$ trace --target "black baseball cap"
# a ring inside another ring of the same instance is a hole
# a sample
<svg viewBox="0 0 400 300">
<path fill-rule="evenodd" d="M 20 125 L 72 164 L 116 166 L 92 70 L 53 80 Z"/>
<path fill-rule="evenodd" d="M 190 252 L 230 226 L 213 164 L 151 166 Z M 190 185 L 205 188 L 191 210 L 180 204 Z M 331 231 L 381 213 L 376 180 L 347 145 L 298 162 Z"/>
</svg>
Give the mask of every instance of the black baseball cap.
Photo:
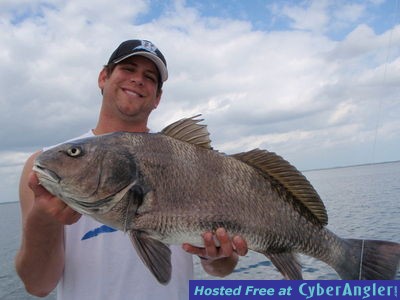
<svg viewBox="0 0 400 300">
<path fill-rule="evenodd" d="M 160 51 L 154 44 L 147 40 L 136 40 L 128 40 L 121 43 L 118 47 L 112 54 L 109 59 L 108 64 L 112 63 L 116 64 L 120 62 L 129 57 L 137 55 L 143 56 L 149 59 L 154 62 L 159 72 L 162 82 L 166 81 L 168 77 L 167 63 L 163 55 Z"/>
</svg>

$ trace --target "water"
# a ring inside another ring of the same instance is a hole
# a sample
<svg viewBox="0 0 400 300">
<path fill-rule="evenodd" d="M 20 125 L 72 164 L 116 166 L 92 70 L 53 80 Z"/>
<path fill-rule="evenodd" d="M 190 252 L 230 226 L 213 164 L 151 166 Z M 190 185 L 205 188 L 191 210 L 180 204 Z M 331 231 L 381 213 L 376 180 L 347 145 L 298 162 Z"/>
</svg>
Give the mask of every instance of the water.
<svg viewBox="0 0 400 300">
<path fill-rule="evenodd" d="M 302 172 L 313 185 L 323 200 L 328 212 L 329 221 L 328 228 L 338 235 L 345 238 L 379 239 L 400 242 L 400 162 L 388 163 L 321 170 Z M 282 279 L 281 275 L 263 255 L 251 251 L 246 257 L 241 258 L 236 269 L 227 279 Z M 330 280 L 339 279 L 335 271 L 325 264 L 312 258 L 300 256 L 303 267 L 303 279 Z M 214 279 L 201 269 L 199 261 L 195 260 L 197 279 Z M 400 270 L 395 278 L 400 281 Z"/>
<path fill-rule="evenodd" d="M 400 242 L 400 205 L 399 201 L 400 185 L 400 162 L 323 170 L 308 171 L 303 173 L 314 186 L 325 203 L 329 217 L 329 228 L 342 237 L 374 239 L 381 239 Z M 13 263 L 15 254 L 20 242 L 20 226 L 19 203 L 0 204 L 0 222 L 1 226 L 0 237 L 0 299 L 9 300 L 19 300 L 38 299 L 27 294 L 24 289 L 15 272 Z M 248 255 L 241 259 L 235 271 L 226 279 L 282 279 L 282 277 L 266 259 L 263 255 L 250 251 Z M 304 279 L 338 279 L 336 274 L 328 265 L 305 256 L 301 256 Z M 195 258 L 195 271 L 196 279 L 214 279 L 203 271 L 198 260 Z M 52 300 L 56 297 L 54 294 L 42 299 Z M 395 278 L 400 281 L 400 270 Z"/>
</svg>

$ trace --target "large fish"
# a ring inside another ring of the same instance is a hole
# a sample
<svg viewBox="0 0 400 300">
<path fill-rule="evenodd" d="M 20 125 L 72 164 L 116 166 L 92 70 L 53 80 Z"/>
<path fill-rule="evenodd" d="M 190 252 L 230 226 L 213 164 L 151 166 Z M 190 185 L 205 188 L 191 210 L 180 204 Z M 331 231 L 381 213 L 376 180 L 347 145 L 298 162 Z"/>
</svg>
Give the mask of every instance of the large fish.
<svg viewBox="0 0 400 300">
<path fill-rule="evenodd" d="M 337 236 L 326 228 L 328 219 L 325 207 L 317 193 L 305 177 L 285 160 L 274 153 L 258 149 L 228 156 L 211 148 L 208 131 L 196 116 L 175 122 L 157 134 L 118 132 L 69 142 L 46 151 L 37 157 L 34 166 L 41 184 L 48 190 L 78 212 L 88 215 L 105 224 L 128 233 L 140 257 L 161 284 L 169 283 L 171 268 L 169 244 L 181 244 L 186 242 L 202 246 L 202 233 L 224 227 L 232 235 L 240 235 L 246 239 L 249 248 L 265 255 L 287 279 L 302 279 L 301 266 L 296 257 L 297 252 L 317 258 L 333 267 L 342 279 L 394 279 L 400 261 L 400 244 L 386 241 L 343 239 Z"/>
</svg>

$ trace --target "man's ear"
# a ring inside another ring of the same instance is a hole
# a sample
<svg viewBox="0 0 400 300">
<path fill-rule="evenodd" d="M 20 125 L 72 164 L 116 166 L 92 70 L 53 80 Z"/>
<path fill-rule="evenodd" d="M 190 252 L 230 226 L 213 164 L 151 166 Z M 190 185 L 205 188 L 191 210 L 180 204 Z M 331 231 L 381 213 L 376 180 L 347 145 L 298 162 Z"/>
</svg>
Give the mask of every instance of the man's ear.
<svg viewBox="0 0 400 300">
<path fill-rule="evenodd" d="M 154 105 L 154 109 L 156 109 L 158 106 L 161 100 L 162 93 L 162 89 L 161 88 L 158 92 L 157 90 L 157 97 Z"/>
<path fill-rule="evenodd" d="M 103 90 L 105 82 L 108 77 L 107 71 L 104 67 L 99 74 L 98 79 L 98 85 L 101 90 Z"/>
</svg>

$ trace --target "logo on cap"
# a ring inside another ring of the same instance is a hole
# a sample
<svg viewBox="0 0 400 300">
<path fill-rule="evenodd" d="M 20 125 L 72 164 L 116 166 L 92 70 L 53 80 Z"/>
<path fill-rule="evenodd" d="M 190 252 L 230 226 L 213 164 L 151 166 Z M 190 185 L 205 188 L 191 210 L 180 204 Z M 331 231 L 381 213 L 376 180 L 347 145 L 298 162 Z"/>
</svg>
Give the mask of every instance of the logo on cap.
<svg viewBox="0 0 400 300">
<path fill-rule="evenodd" d="M 141 40 L 141 45 L 134 48 L 132 51 L 143 50 L 145 50 L 154 54 L 157 55 L 156 52 L 158 50 L 156 46 L 149 41 L 143 40 Z"/>
</svg>

